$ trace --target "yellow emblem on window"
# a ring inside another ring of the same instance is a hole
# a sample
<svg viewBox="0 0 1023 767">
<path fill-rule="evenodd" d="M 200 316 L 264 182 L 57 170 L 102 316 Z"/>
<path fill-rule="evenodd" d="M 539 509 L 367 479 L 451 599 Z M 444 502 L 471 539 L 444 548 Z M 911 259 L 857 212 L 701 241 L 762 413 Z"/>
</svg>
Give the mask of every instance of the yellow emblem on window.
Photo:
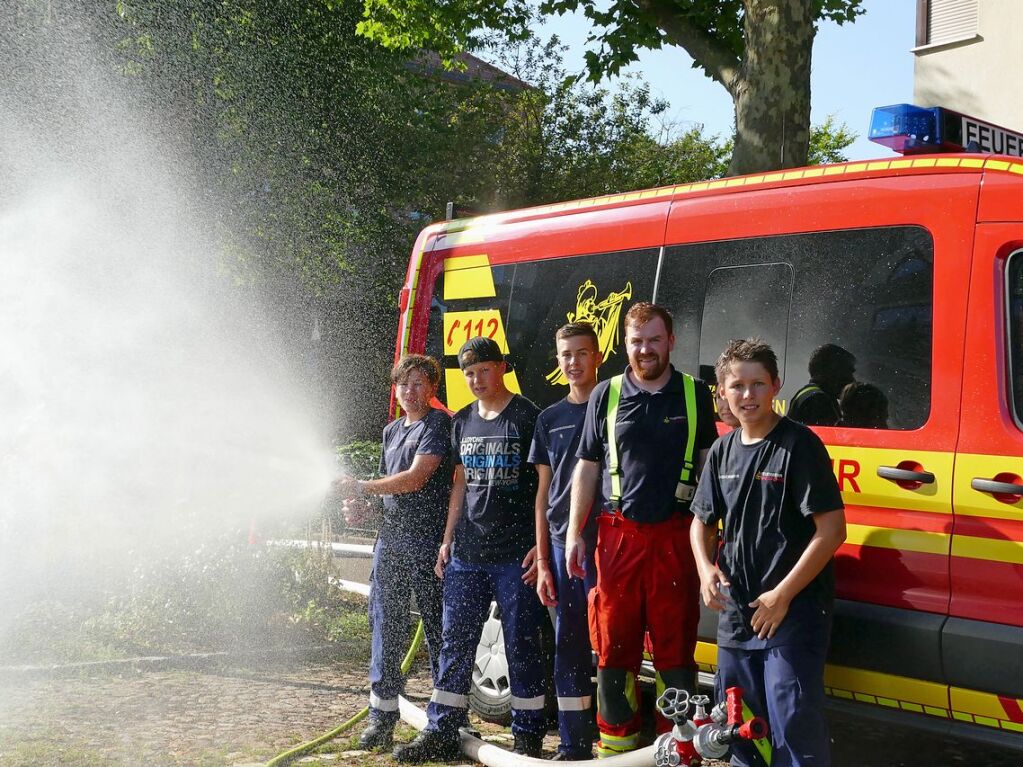
<svg viewBox="0 0 1023 767">
<path fill-rule="evenodd" d="M 567 312 L 566 317 L 569 322 L 588 322 L 592 324 L 598 337 L 599 349 L 606 360 L 617 350 L 621 335 L 620 320 L 622 308 L 626 300 L 632 297 L 632 286 L 630 280 L 621 291 L 612 291 L 603 299 L 598 301 L 597 286 L 588 278 L 578 289 L 576 306 L 574 311 Z M 567 381 L 558 366 L 545 376 L 550 385 L 567 385 Z"/>
</svg>

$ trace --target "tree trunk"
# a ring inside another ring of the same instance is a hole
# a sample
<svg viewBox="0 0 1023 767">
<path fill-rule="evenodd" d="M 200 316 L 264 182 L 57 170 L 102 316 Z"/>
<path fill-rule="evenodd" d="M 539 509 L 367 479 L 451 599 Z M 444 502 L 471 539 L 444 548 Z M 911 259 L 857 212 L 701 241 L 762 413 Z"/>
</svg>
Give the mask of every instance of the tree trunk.
<svg viewBox="0 0 1023 767">
<path fill-rule="evenodd" d="M 805 165 L 807 161 L 810 119 L 810 79 L 812 50 L 815 33 L 814 17 L 811 0 L 745 0 L 745 56 L 738 77 L 729 89 L 733 98 L 736 120 L 735 144 L 729 174 L 737 175 Z"/>
</svg>

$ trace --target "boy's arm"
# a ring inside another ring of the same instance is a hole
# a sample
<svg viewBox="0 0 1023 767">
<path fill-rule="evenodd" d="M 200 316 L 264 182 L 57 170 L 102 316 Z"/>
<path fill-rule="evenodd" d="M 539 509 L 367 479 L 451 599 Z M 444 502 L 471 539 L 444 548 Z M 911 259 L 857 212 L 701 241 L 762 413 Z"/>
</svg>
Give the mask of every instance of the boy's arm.
<svg viewBox="0 0 1023 767">
<path fill-rule="evenodd" d="M 456 526 L 461 516 L 466 489 L 465 471 L 463 465 L 459 464 L 455 466 L 453 485 L 449 501 L 449 505 L 445 529 L 441 545 L 439 550 L 435 567 L 435 573 L 439 578 L 443 578 L 443 569 L 450 560 L 450 550 Z"/>
<path fill-rule="evenodd" d="M 730 585 L 726 577 L 714 561 L 718 542 L 718 522 L 704 523 L 699 517 L 693 517 L 690 529 L 690 540 L 701 584 L 701 594 L 707 607 L 719 612 L 725 609 L 728 598 L 720 589 Z"/>
<path fill-rule="evenodd" d="M 586 546 L 581 537 L 581 529 L 592 509 L 595 499 L 597 483 L 600 479 L 600 463 L 580 457 L 573 473 L 569 524 L 566 533 L 566 568 L 569 575 L 581 579 L 585 578 Z"/>
<path fill-rule="evenodd" d="M 420 490 L 427 482 L 443 461 L 443 456 L 430 454 L 417 454 L 409 468 L 392 475 L 366 481 L 359 481 L 348 477 L 335 481 L 335 486 L 340 494 L 346 497 L 355 497 L 366 494 L 373 495 L 390 495 L 410 493 Z"/>
<path fill-rule="evenodd" d="M 552 479 L 552 468 L 548 465 L 537 463 L 536 468 L 539 480 L 535 503 L 536 566 L 537 570 L 536 590 L 542 604 L 549 607 L 556 606 L 557 602 L 555 583 L 550 564 L 550 549 L 549 526 L 546 514 L 548 503 L 549 490 Z"/>
<path fill-rule="evenodd" d="M 753 629 L 761 639 L 773 637 L 784 618 L 791 602 L 823 569 L 846 538 L 846 527 L 844 509 L 840 509 L 812 514 L 816 530 L 808 545 L 792 569 L 776 587 L 761 595 L 749 605 L 756 608 L 751 621 Z"/>
</svg>

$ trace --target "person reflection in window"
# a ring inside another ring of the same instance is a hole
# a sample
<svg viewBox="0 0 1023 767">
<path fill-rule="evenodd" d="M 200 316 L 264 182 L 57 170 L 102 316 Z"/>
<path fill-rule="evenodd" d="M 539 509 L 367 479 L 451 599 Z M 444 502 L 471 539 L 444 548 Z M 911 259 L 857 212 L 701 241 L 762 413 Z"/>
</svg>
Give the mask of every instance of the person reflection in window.
<svg viewBox="0 0 1023 767">
<path fill-rule="evenodd" d="M 819 347 L 811 354 L 808 366 L 810 381 L 796 392 L 791 401 L 788 417 L 807 425 L 836 426 L 841 422 L 842 414 L 838 399 L 844 387 L 854 381 L 856 359 L 852 353 L 840 346 L 828 343 Z"/>
<path fill-rule="evenodd" d="M 888 429 L 888 399 L 882 390 L 873 384 L 862 382 L 853 382 L 844 387 L 840 396 L 840 405 L 842 413 L 841 425 L 860 428 L 883 429 Z"/>
</svg>

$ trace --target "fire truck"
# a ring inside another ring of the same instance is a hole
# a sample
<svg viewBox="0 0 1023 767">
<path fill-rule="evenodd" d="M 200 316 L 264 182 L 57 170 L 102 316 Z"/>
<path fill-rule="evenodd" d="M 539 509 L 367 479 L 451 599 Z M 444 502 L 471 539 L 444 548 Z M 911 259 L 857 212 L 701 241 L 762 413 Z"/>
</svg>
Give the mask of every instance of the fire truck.
<svg viewBox="0 0 1023 767">
<path fill-rule="evenodd" d="M 826 680 L 827 693 L 837 706 L 870 707 L 884 715 L 1023 748 L 1023 157 L 1023 136 L 948 110 L 899 106 L 876 109 L 869 136 L 901 152 L 903 156 L 688 183 L 437 223 L 424 229 L 415 244 L 401 295 L 396 353 L 425 352 L 442 361 L 441 404 L 453 412 L 472 401 L 454 357 L 462 343 L 476 334 L 494 338 L 516 363 L 506 382 L 543 408 L 567 393 L 554 358 L 553 332 L 568 320 L 593 322 L 605 357 L 602 378 L 625 369 L 622 317 L 630 304 L 645 299 L 668 306 L 676 320 L 675 367 L 711 382 L 710 368 L 728 340 L 757 334 L 778 353 L 783 386 L 775 405 L 784 414 L 794 394 L 807 383 L 809 358 L 822 344 L 838 345 L 855 357 L 856 379 L 876 386 L 888 406 L 881 423 L 813 426 L 827 446 L 846 506 L 849 538 L 836 555 L 837 600 Z M 697 653 L 702 670 L 712 672 L 716 659 L 714 616 L 706 614 Z M 479 672 L 477 696 L 500 696 L 500 679 Z"/>
</svg>

